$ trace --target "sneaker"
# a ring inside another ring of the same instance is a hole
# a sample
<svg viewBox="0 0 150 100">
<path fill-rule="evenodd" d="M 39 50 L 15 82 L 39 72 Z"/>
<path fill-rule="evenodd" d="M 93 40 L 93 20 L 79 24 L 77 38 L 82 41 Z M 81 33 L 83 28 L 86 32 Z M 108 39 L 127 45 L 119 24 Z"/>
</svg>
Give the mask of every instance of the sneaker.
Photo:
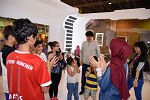
<svg viewBox="0 0 150 100">
<path fill-rule="evenodd" d="M 81 91 L 80 90 L 79 95 L 82 95 L 84 92 L 85 91 Z"/>
</svg>

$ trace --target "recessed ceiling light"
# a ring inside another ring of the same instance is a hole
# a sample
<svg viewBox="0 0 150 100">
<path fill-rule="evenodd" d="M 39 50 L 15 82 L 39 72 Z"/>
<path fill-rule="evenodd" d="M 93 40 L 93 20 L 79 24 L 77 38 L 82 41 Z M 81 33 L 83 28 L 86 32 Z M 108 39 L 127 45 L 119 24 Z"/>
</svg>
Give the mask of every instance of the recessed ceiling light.
<svg viewBox="0 0 150 100">
<path fill-rule="evenodd" d="M 109 4 L 112 4 L 110 1 Z"/>
</svg>

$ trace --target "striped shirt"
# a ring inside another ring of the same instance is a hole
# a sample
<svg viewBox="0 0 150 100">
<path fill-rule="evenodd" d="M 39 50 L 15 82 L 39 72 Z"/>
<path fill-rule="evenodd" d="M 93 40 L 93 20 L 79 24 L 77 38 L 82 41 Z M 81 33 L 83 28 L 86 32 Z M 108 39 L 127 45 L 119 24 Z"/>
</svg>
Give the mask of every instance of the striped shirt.
<svg viewBox="0 0 150 100">
<path fill-rule="evenodd" d="M 97 90 L 98 89 L 97 84 L 98 86 L 97 78 L 93 71 L 92 71 L 88 77 L 87 77 L 86 81 L 85 88 L 92 90 Z M 90 66 L 89 68 L 86 70 L 89 70 Z"/>
</svg>

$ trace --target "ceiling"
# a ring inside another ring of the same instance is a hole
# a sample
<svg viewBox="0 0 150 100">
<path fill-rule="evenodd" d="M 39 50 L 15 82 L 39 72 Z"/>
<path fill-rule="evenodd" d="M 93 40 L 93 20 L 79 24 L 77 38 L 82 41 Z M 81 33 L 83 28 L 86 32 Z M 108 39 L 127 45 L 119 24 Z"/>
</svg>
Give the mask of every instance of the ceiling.
<svg viewBox="0 0 150 100">
<path fill-rule="evenodd" d="M 128 9 L 143 8 L 150 9 L 150 0 L 60 0 L 60 1 L 73 7 L 75 7 L 79 9 L 79 13 L 82 14 L 89 13 L 93 13 L 108 12 L 112 12 L 116 10 Z M 112 4 L 109 4 L 110 3 Z"/>
</svg>

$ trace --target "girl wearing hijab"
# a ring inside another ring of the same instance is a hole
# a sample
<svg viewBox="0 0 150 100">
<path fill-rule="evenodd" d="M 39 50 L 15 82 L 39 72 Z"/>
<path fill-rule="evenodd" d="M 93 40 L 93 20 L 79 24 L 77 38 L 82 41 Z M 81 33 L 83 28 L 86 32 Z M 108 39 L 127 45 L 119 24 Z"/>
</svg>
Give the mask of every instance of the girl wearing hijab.
<svg viewBox="0 0 150 100">
<path fill-rule="evenodd" d="M 144 42 L 142 41 L 138 41 L 140 42 L 135 43 L 134 48 L 135 46 L 135 51 L 136 53 L 132 61 L 131 60 L 131 64 L 128 66 L 132 65 L 133 67 L 131 72 L 131 76 L 128 81 L 128 85 L 129 91 L 133 86 L 134 88 L 136 98 L 136 100 L 142 100 L 142 88 L 144 83 L 143 76 L 143 72 L 145 68 L 149 67 L 147 56 L 148 49 L 147 48 Z"/>
<path fill-rule="evenodd" d="M 127 76 L 128 72 L 127 67 L 128 67 L 126 63 L 127 58 L 129 57 L 132 52 L 131 48 L 127 42 L 121 39 L 112 39 L 110 43 L 110 53 L 111 57 L 110 62 L 108 65 L 108 67 L 104 59 L 104 57 L 100 57 L 99 61 L 98 62 L 92 57 L 90 57 L 90 61 L 96 68 L 98 79 L 98 83 L 101 89 L 100 90 L 99 100 L 127 100 L 130 95 L 128 90 L 127 83 Z"/>
</svg>

